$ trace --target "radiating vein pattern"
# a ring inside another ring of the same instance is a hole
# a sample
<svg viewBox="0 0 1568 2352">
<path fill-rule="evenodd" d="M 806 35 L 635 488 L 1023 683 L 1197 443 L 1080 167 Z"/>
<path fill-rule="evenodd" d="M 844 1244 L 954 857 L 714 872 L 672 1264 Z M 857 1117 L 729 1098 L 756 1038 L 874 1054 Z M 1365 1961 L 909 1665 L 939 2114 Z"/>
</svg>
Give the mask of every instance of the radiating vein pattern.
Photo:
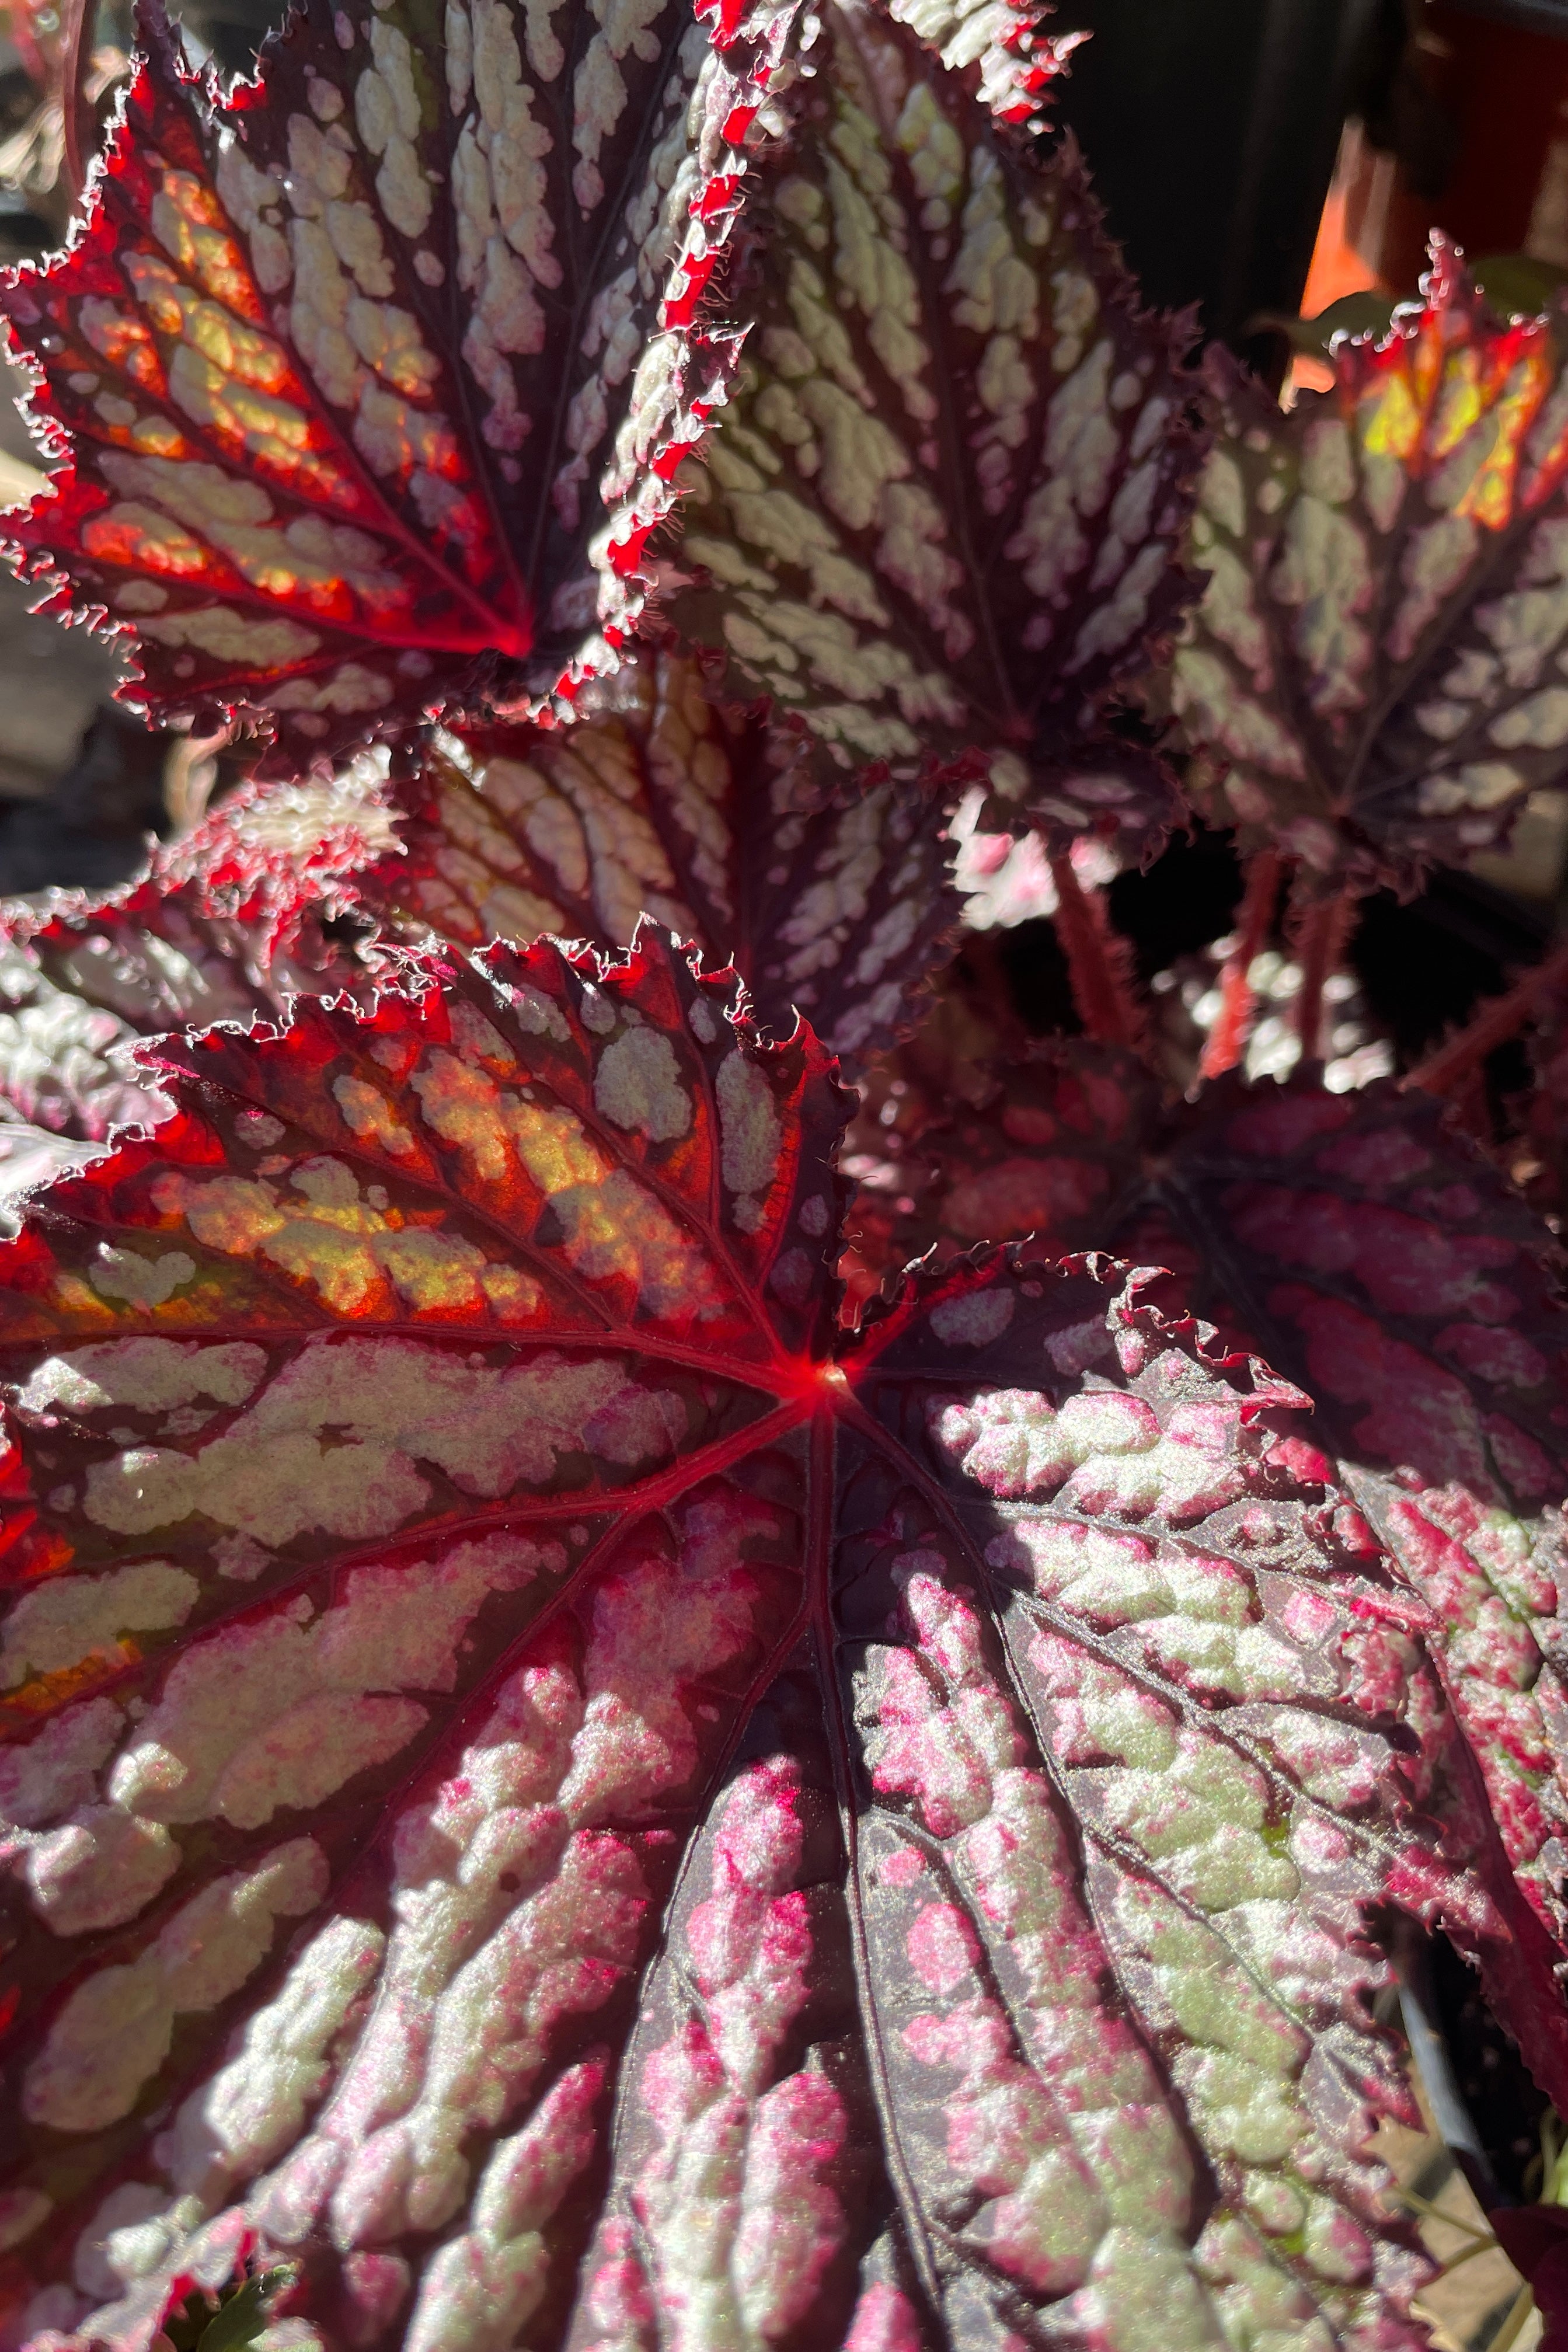
<svg viewBox="0 0 1568 2352">
<path fill-rule="evenodd" d="M 1098 825 L 1136 857 L 1175 819 L 1173 790 L 1150 761 L 1109 763 L 1080 745 L 1084 712 L 1173 625 L 1191 589 L 1178 561 L 1195 462 L 1171 326 L 1139 313 L 1075 161 L 1036 165 L 961 77 L 946 74 L 910 32 L 877 15 L 828 8 L 817 69 L 783 101 L 790 129 L 735 281 L 735 302 L 755 320 L 736 394 L 683 509 L 682 560 L 709 577 L 669 601 L 670 617 L 695 641 L 725 647 L 737 687 L 768 693 L 813 745 L 823 772 L 885 761 L 896 775 L 958 764 L 1060 837 Z"/>
<path fill-rule="evenodd" d="M 134 636 L 142 675 L 134 693 L 158 717 L 236 709 L 278 732 L 277 765 L 296 771 L 352 740 L 456 700 L 548 696 L 565 673 L 605 664 L 637 609 L 640 541 L 670 501 L 667 477 L 721 390 L 725 350 L 689 332 L 692 306 L 727 233 L 744 163 L 738 149 L 779 54 L 790 11 L 741 19 L 710 37 L 683 0 L 623 12 L 586 0 L 527 10 L 496 0 L 336 10 L 317 0 L 266 51 L 260 78 L 224 105 L 189 74 L 156 11 L 87 226 L 66 257 L 15 283 L 3 303 L 47 383 L 39 411 L 70 465 L 15 530 L 30 571 L 57 583 L 59 609 L 98 607 Z"/>
<path fill-rule="evenodd" d="M 1421 2273 L 1367 2140 L 1405 2099 L 1398 2048 L 1370 2011 L 1387 1969 L 1367 1931 L 1375 1905 L 1443 1916 L 1480 1944 L 1507 1932 L 1487 1882 L 1449 1857 L 1426 1811 L 1453 1744 L 1442 1688 L 1363 1522 L 1293 1428 L 1300 1392 L 1156 1313 L 1123 1267 L 998 1254 L 917 1280 L 834 1356 L 835 1138 L 847 1105 L 809 1030 L 768 1047 L 729 1014 L 731 988 L 647 930 L 620 961 L 552 945 L 425 960 L 365 1007 L 303 1001 L 279 1032 L 216 1032 L 160 1053 L 169 1117 L 41 1197 L 0 1263 L 7 1447 L 0 1477 L 5 2203 L 10 2325 L 57 2352 L 144 2346 L 177 2279 L 223 2284 L 251 2252 L 299 2263 L 277 2321 L 312 2347 L 502 2352 L 516 2345 L 983 2347 L 1042 2331 L 1124 2352 L 1267 2344 L 1415 2352 L 1407 2300 Z"/>
<path fill-rule="evenodd" d="M 1559 775 L 1568 732 L 1568 524 L 1561 496 L 1568 456 L 1568 395 L 1560 318 L 1498 324 L 1450 252 L 1438 249 L 1425 306 L 1402 314 L 1384 343 L 1338 341 L 1333 391 L 1304 395 L 1287 416 L 1227 367 L 1215 378 L 1226 416 L 1205 475 L 1192 546 L 1208 583 L 1175 662 L 1176 703 L 1192 739 L 1214 757 L 1203 803 L 1217 821 L 1240 824 L 1244 842 L 1294 855 L 1324 881 L 1410 886 L 1431 861 L 1458 862 L 1506 835 L 1526 794 Z"/>
<path fill-rule="evenodd" d="M 402 852 L 356 877 L 355 893 L 368 908 L 423 922 L 466 946 L 545 931 L 626 945 L 645 911 L 714 953 L 732 952 L 746 976 L 759 1020 L 775 1034 L 788 1035 L 797 1008 L 837 1053 L 859 1058 L 904 1033 L 919 1016 L 923 983 L 959 914 L 947 873 L 949 848 L 936 814 L 917 791 L 888 782 L 819 807 L 805 806 L 788 747 L 758 723 L 729 724 L 705 696 L 695 663 L 666 654 L 634 654 L 615 677 L 584 689 L 571 728 L 518 727 L 437 741 L 412 780 L 400 786 Z"/>
</svg>

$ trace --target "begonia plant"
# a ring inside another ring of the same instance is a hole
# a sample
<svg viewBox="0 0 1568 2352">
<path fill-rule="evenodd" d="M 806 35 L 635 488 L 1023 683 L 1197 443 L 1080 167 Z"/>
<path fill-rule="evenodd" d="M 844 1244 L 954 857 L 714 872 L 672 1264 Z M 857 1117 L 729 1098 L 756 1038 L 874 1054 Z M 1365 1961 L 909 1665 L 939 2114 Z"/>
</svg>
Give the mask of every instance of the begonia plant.
<svg viewBox="0 0 1568 2352">
<path fill-rule="evenodd" d="M 5 528 L 46 609 L 113 636 L 134 709 L 225 743 L 249 779 L 120 892 L 18 902 L 0 919 L 0 2341 L 8 2352 L 1417 2352 L 1432 2267 L 1383 2126 L 1447 2116 L 1400 2026 L 1411 1936 L 1459 1952 L 1522 2083 L 1568 2116 L 1568 1355 L 1560 1292 L 1563 959 L 1544 957 L 1414 1068 L 1334 1057 L 1361 904 L 1494 850 L 1568 751 L 1568 309 L 1505 317 L 1440 243 L 1420 299 L 1331 344 L 1332 389 L 1286 404 L 1137 294 L 1049 100 L 1076 38 L 997 0 L 307 0 L 237 83 L 196 66 L 151 0 L 134 65 L 66 250 L 0 287 L 49 486 Z M 1121 887 L 1200 824 L 1231 832 L 1237 905 L 1199 990 L 1150 961 Z M 1503 2185 L 1478 2171 L 1551 2326 L 1562 2229 L 1549 2183 Z M 1479 1075 L 1528 1031 L 1535 1073 L 1521 1096 Z M 1024 941 L 1060 976 L 1049 1011 L 1018 982 Z"/>
</svg>

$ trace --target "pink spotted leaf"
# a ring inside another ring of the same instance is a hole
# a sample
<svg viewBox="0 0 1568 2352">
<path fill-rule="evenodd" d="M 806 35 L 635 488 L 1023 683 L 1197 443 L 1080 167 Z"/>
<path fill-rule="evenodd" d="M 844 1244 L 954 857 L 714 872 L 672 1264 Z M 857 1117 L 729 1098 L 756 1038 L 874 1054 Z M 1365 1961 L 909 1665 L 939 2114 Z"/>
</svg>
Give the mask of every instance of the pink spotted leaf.
<svg viewBox="0 0 1568 2352">
<path fill-rule="evenodd" d="M 578 719 L 568 729 L 513 728 L 433 742 L 395 793 L 403 811 L 398 852 L 354 878 L 353 893 L 366 911 L 427 926 L 464 946 L 542 931 L 626 946 L 644 912 L 743 968 L 761 1024 L 786 1035 L 797 1007 L 836 1053 L 858 1064 L 915 1025 L 924 1006 L 924 984 L 960 915 L 939 816 L 913 790 L 888 783 L 842 794 L 825 806 L 803 807 L 787 747 L 757 723 L 729 723 L 707 698 L 695 663 L 667 654 L 641 654 L 580 698 Z"/>
<path fill-rule="evenodd" d="M 1208 584 L 1174 660 L 1174 704 L 1202 760 L 1188 782 L 1213 821 L 1238 825 L 1243 845 L 1292 855 L 1319 887 L 1414 886 L 1431 862 L 1459 862 L 1505 838 L 1529 792 L 1559 777 L 1568 745 L 1568 694 L 1559 667 L 1568 626 L 1561 583 L 1568 573 L 1568 384 L 1564 316 L 1498 323 L 1450 252 L 1438 244 L 1426 302 L 1402 308 L 1386 340 L 1337 342 L 1332 391 L 1303 394 L 1287 415 L 1227 362 L 1211 364 L 1225 419 L 1205 471 L 1192 548 Z"/>
<path fill-rule="evenodd" d="M 860 1185 L 848 1216 L 857 1290 L 927 1250 L 944 1259 L 985 1241 L 1031 1237 L 1070 1247 L 1086 1214 L 1131 1258 L 1174 1268 L 1179 1286 L 1235 1344 L 1259 1349 L 1313 1397 L 1319 1469 L 1348 1485 L 1404 1575 L 1432 1612 L 1431 1637 L 1509 1861 L 1540 1922 L 1568 1942 L 1568 1337 L 1551 1234 L 1429 1097 L 1386 1084 L 1331 1095 L 1312 1075 L 1249 1087 L 1233 1079 L 1207 1088 L 1195 1104 L 1161 1105 L 1151 1084 L 1118 1055 L 1080 1043 L 998 1058 L 977 1101 L 943 1109 L 906 1084 L 880 1142 L 864 1116 L 846 1168 Z M 918 1068 L 919 1035 L 898 1059 Z"/>
<path fill-rule="evenodd" d="M 967 75 L 945 71 L 909 29 L 879 13 L 827 6 L 813 64 L 780 105 L 787 128 L 739 243 L 726 298 L 752 325 L 726 420 L 696 466 L 668 565 L 691 583 L 667 593 L 662 606 L 687 638 L 723 653 L 731 692 L 766 696 L 805 739 L 822 776 L 870 767 L 901 775 L 985 782 L 1001 821 L 1030 819 L 1058 846 L 1092 826 L 1135 861 L 1180 818 L 1179 795 L 1153 753 L 1098 733 L 1098 706 L 1173 628 L 1196 587 L 1179 562 L 1199 452 L 1178 357 L 1184 331 L 1140 310 L 1072 153 L 1043 164 L 987 108 Z"/>
<path fill-rule="evenodd" d="M 1026 2332 L 1139 2352 L 1265 2337 L 1417 2352 L 1408 2298 L 1424 2273 L 1367 2141 L 1377 2113 L 1408 2111 L 1397 2047 L 1371 2014 L 1387 1973 L 1367 1925 L 1389 1903 L 1508 1942 L 1494 1895 L 1427 1812 L 1452 1734 L 1403 1595 L 1321 1471 L 1291 1449 L 1300 1393 L 1245 1358 L 1222 1359 L 1110 1261 L 993 1255 L 918 1281 L 854 1339 L 836 1332 L 834 1141 L 848 1104 L 808 1029 L 767 1046 L 729 1014 L 731 990 L 647 929 L 620 962 L 549 944 L 427 960 L 369 1009 L 300 999 L 287 1027 L 158 1048 L 171 1117 L 45 1195 L 0 1263 L 0 1346 L 12 1434 L 4 1471 L 6 1883 L 4 2291 L 42 2346 L 145 2347 L 176 2289 L 219 2291 L 247 2265 L 298 2264 L 277 2315 L 325 2344 L 498 2352 L 520 2341 L 651 2351 L 735 2312 L 763 2343 L 1001 2350 Z M 1562 2028 L 1531 2053 L 1552 2095 L 1568 2100 Z"/>
<path fill-rule="evenodd" d="M 155 0 L 148 0 L 139 63 L 81 230 L 68 252 L 0 290 L 20 349 L 42 374 L 37 414 L 65 469 L 11 530 L 27 574 L 51 584 L 50 610 L 98 615 L 129 635 L 139 669 L 130 698 L 157 719 L 235 713 L 276 736 L 272 767 L 295 773 L 370 732 L 395 730 L 428 709 L 536 704 L 612 658 L 639 608 L 641 541 L 670 504 L 669 478 L 728 380 L 733 341 L 693 328 L 694 310 L 735 214 L 746 132 L 786 38 L 790 0 L 723 9 L 707 30 L 686 0 L 651 0 L 632 23 L 575 0 L 541 6 L 401 0 L 374 8 L 311 0 L 266 47 L 258 79 L 226 100 L 187 70 Z"/>
<path fill-rule="evenodd" d="M 1559 1938 L 1568 1938 L 1568 1552 L 1561 1507 L 1568 1492 L 1568 1327 L 1553 1273 L 1554 1244 L 1542 1223 L 1425 1096 L 1384 1085 L 1337 1097 L 1300 1079 L 1284 1087 L 1217 1087 L 1200 1126 L 1171 1159 L 1163 1198 L 1223 1294 L 1271 1359 L 1310 1388 L 1323 1442 L 1406 1577 L 1436 1612 L 1437 1654 L 1509 1856 L 1534 1908 Z"/>
</svg>

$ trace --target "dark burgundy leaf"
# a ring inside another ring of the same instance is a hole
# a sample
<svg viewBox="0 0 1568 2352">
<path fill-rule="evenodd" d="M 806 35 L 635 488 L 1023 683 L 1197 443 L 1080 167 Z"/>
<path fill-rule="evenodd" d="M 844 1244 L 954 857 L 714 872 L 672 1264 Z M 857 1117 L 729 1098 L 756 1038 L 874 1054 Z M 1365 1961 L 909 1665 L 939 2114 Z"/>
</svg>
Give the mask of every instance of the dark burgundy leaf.
<svg viewBox="0 0 1568 2352">
<path fill-rule="evenodd" d="M 310 0 L 229 103 L 186 72 L 160 11 L 149 1 L 139 66 L 82 233 L 46 270 L 21 269 L 0 299 L 47 385 L 38 411 L 70 464 L 14 530 L 29 573 L 56 584 L 51 610 L 100 612 L 133 636 L 142 675 L 132 697 L 156 718 L 234 710 L 277 731 L 276 768 L 295 771 L 433 708 L 535 703 L 610 658 L 639 607 L 641 541 L 670 504 L 669 477 L 723 389 L 732 347 L 690 330 L 692 310 L 735 213 L 745 134 L 787 33 L 792 0 L 724 8 L 710 40 L 684 0 L 647 0 L 627 16 L 584 0 L 527 6 L 506 0 L 406 0 L 348 10 Z"/>
<path fill-rule="evenodd" d="M 1290 1451 L 1295 1391 L 1159 1314 L 1107 1259 L 1040 1266 L 1007 1253 L 921 1281 L 854 1340 L 834 1331 L 832 1143 L 847 1105 L 810 1032 L 764 1049 L 726 1018 L 729 976 L 702 977 L 647 931 L 620 964 L 545 945 L 423 965 L 369 1013 L 303 1000 L 276 1037 L 220 1033 L 164 1052 L 171 1118 L 47 1194 L 0 1263 L 0 1344 L 16 1437 L 5 1468 L 8 1892 L 7 2286 L 41 2345 L 142 2347 L 175 2286 L 225 2287 L 244 2260 L 299 2262 L 279 2318 L 324 2344 L 450 2352 L 727 2343 L 1001 2351 L 1023 2334 L 1133 2352 L 1268 2343 L 1416 2352 L 1407 2298 L 1423 2275 L 1366 2142 L 1378 2111 L 1408 2111 L 1396 2047 L 1370 2017 L 1388 1970 L 1364 1933 L 1367 1906 L 1390 1902 L 1507 1937 L 1483 1878 L 1449 1859 L 1426 1807 L 1447 1743 L 1442 1690 L 1354 1514 Z M 1568 2102 L 1568 2069 L 1547 2043 L 1542 2080 Z"/>
<path fill-rule="evenodd" d="M 827 7 L 815 68 L 782 101 L 789 133 L 759 190 L 728 298 L 752 327 L 736 392 L 683 508 L 679 562 L 707 582 L 669 594 L 665 609 L 689 639 L 725 650 L 732 691 L 766 694 L 808 740 L 820 774 L 867 766 L 985 780 L 1004 817 L 1031 816 L 1059 846 L 1088 826 L 1106 831 L 1134 861 L 1180 816 L 1175 787 L 1151 753 L 1085 734 L 1097 702 L 1172 629 L 1194 586 L 1177 561 L 1200 449 L 1186 423 L 1187 386 L 1177 361 L 1185 331 L 1141 312 L 1072 155 L 1044 163 L 992 116 L 967 77 L 946 73 L 909 32 L 879 15 Z"/>
<path fill-rule="evenodd" d="M 983 1242 L 1034 1239 L 1056 1252 L 1092 1247 L 1116 1230 L 1116 1206 L 1142 1177 L 1142 1156 L 1157 1106 L 1153 1082 L 1133 1056 L 1075 1041 L 1040 1047 L 1016 1058 L 978 1066 L 968 1102 L 950 1088 L 921 1082 L 921 1063 L 930 1064 L 930 1042 L 922 1030 L 921 1055 L 908 1049 L 873 1076 L 868 1100 L 850 1131 L 843 1167 L 859 1187 L 850 1214 L 862 1276 L 894 1272 L 932 1249 L 942 1263 Z"/>
<path fill-rule="evenodd" d="M 1334 390 L 1303 394 L 1286 415 L 1229 364 L 1214 366 L 1226 419 L 1205 472 L 1192 549 L 1210 580 L 1174 664 L 1175 703 L 1190 735 L 1212 755 L 1188 780 L 1206 814 L 1239 827 L 1242 845 L 1293 855 L 1324 887 L 1390 881 L 1408 890 L 1432 860 L 1457 862 L 1505 838 L 1528 792 L 1559 778 L 1568 740 L 1568 692 L 1558 663 L 1568 631 L 1568 517 L 1562 488 L 1568 460 L 1568 311 L 1500 327 L 1450 252 L 1438 247 L 1425 304 L 1403 307 L 1385 342 L 1341 341 L 1333 352 Z"/>
<path fill-rule="evenodd" d="M 1568 2211 L 1555 2206 L 1535 2206 L 1517 2209 L 1497 2209 L 1489 2217 L 1495 2234 L 1510 2262 L 1531 2285 L 1545 2330 L 1536 2340 L 1535 2352 L 1568 2352 Z"/>
<path fill-rule="evenodd" d="M 1531 1084 L 1522 1102 L 1516 1107 L 1521 1135 L 1502 1155 L 1531 1203 L 1560 1222 L 1568 1204 L 1568 974 L 1544 988 L 1535 998 L 1528 1038 Z"/>
<path fill-rule="evenodd" d="M 367 908 L 426 924 L 464 946 L 543 931 L 626 946 L 644 912 L 720 955 L 733 954 L 746 972 L 760 1021 L 787 1035 L 797 1006 L 833 1050 L 858 1062 L 913 1027 L 923 1008 L 925 982 L 959 916 L 940 813 L 913 790 L 887 784 L 804 810 L 785 747 L 759 723 L 727 723 L 708 699 L 693 662 L 645 653 L 581 697 L 579 719 L 568 729 L 514 728 L 435 743 L 398 798 L 410 814 L 399 827 L 405 854 L 356 878 L 357 897 Z"/>
</svg>

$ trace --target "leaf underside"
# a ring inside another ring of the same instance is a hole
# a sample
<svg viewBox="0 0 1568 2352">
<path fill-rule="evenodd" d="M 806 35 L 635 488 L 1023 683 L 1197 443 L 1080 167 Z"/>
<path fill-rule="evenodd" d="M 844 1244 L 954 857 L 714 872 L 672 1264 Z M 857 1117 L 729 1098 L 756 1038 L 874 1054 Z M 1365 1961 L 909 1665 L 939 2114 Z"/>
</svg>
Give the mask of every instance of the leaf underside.
<svg viewBox="0 0 1568 2352">
<path fill-rule="evenodd" d="M 856 1060 L 889 1045 L 921 1018 L 923 984 L 961 911 L 946 874 L 949 851 L 936 812 L 913 790 L 887 783 L 814 809 L 800 807 L 786 748 L 759 724 L 728 725 L 704 696 L 696 665 L 680 657 L 643 653 L 583 697 L 572 727 L 500 730 L 434 745 L 396 797 L 409 814 L 398 827 L 405 851 L 354 878 L 365 908 L 426 924 L 463 947 L 542 932 L 626 946 L 644 911 L 714 955 L 732 954 L 746 974 L 758 1022 L 773 1034 L 788 1034 L 797 1006 L 832 1051 Z"/>
<path fill-rule="evenodd" d="M 15 1431 L 5 1485 L 8 1878 L 7 2282 L 30 2326 L 139 2346 L 176 2277 L 217 2288 L 243 2259 L 300 2263 L 280 2306 L 331 2347 L 694 2344 L 996 2348 L 1038 2332 L 1123 2352 L 1261 2342 L 1415 2352 L 1405 2303 L 1421 2274 L 1364 2147 L 1374 2110 L 1403 2107 L 1397 2053 L 1368 2006 L 1387 1973 L 1363 1924 L 1376 1902 L 1488 1913 L 1484 1888 L 1445 1864 L 1423 1807 L 1442 1746 L 1442 1695 L 1377 1560 L 1342 1539 L 1346 1507 L 1291 1448 L 1296 1391 L 1157 1313 L 1106 1259 L 1040 1266 L 1002 1253 L 917 1284 L 833 1360 L 834 1139 L 847 1106 L 810 1033 L 763 1048 L 725 1016 L 731 976 L 701 977 L 649 930 L 618 966 L 548 945 L 428 965 L 366 1013 L 305 1002 L 275 1038 L 216 1034 L 169 1052 L 167 1124 L 51 1191 L 0 1264 L 0 1343 Z"/>
<path fill-rule="evenodd" d="M 1094 1190 L 1097 1228 L 1128 1255 L 1175 1267 L 1182 1290 L 1238 1345 L 1261 1349 L 1313 1396 L 1316 1442 L 1299 1459 L 1346 1486 L 1431 1616 L 1427 1632 L 1510 1864 L 1540 1923 L 1567 1944 L 1568 1691 L 1562 1675 L 1568 1570 L 1560 1501 L 1568 1485 L 1568 1328 L 1551 1273 L 1552 1235 L 1427 1097 L 1384 1084 L 1331 1096 L 1309 1076 L 1249 1088 L 1230 1080 L 1167 1112 L 1109 1051 L 1079 1045 L 997 1068 L 989 1097 L 960 1114 L 917 1116 L 904 1144 L 907 1185 L 878 1267 L 933 1244 L 943 1256 L 989 1237 L 1069 1238 L 1078 1196 Z M 1514 2029 L 1542 2074 L 1560 2063 L 1561 2000 L 1537 1979 L 1533 1958 L 1510 2005 Z M 1515 1937 L 1533 1955 L 1540 1931 L 1519 1916 Z M 1472 1820 L 1480 1818 L 1476 1790 L 1453 1801 Z"/>
<path fill-rule="evenodd" d="M 630 18 L 589 0 L 515 8 L 508 0 L 396 0 L 374 10 L 310 0 L 227 103 L 186 71 L 161 14 L 143 16 L 145 47 L 78 240 L 46 269 L 21 268 L 0 295 L 21 348 L 43 373 L 37 411 L 68 466 L 13 530 L 26 572 L 54 585 L 49 610 L 100 613 L 132 635 L 141 674 L 131 697 L 158 720 L 238 714 L 276 733 L 272 769 L 289 773 L 432 709 L 532 704 L 612 658 L 641 600 L 637 555 L 730 367 L 730 345 L 691 329 L 690 315 L 733 216 L 744 137 L 786 33 L 791 8 L 761 5 L 711 41 L 685 0 L 648 0 Z"/>
<path fill-rule="evenodd" d="M 1176 328 L 1140 312 L 1072 155 L 1041 165 L 990 114 L 964 76 L 946 73 L 907 30 L 881 16 L 829 6 L 814 68 L 782 100 L 790 129 L 750 209 L 726 297 L 752 327 L 731 402 L 681 509 L 679 562 L 697 584 L 674 590 L 663 607 L 689 641 L 724 649 L 732 691 L 766 694 L 805 736 L 822 775 L 883 762 L 896 775 L 948 772 L 987 781 L 1005 814 L 1028 813 L 1061 845 L 1087 826 L 1110 834 L 1131 860 L 1145 854 L 1180 816 L 1175 788 L 1152 756 L 1095 739 L 1096 705 L 1173 627 L 1195 588 L 1178 561 L 1199 449 L 1187 423 Z"/>
<path fill-rule="evenodd" d="M 1439 247 L 1425 306 L 1404 306 L 1385 342 L 1341 341 L 1331 356 L 1335 388 L 1301 396 L 1288 415 L 1221 362 L 1213 374 L 1226 418 L 1205 476 L 1192 547 L 1209 581 L 1174 661 L 1174 699 L 1190 738 L 1215 758 L 1212 780 L 1194 772 L 1199 803 L 1215 822 L 1237 824 L 1243 845 L 1295 856 L 1321 886 L 1415 887 L 1430 862 L 1458 863 L 1505 838 L 1526 794 L 1559 777 L 1568 740 L 1568 518 L 1562 489 L 1568 461 L 1568 311 L 1500 326 L 1450 255 Z"/>
</svg>

